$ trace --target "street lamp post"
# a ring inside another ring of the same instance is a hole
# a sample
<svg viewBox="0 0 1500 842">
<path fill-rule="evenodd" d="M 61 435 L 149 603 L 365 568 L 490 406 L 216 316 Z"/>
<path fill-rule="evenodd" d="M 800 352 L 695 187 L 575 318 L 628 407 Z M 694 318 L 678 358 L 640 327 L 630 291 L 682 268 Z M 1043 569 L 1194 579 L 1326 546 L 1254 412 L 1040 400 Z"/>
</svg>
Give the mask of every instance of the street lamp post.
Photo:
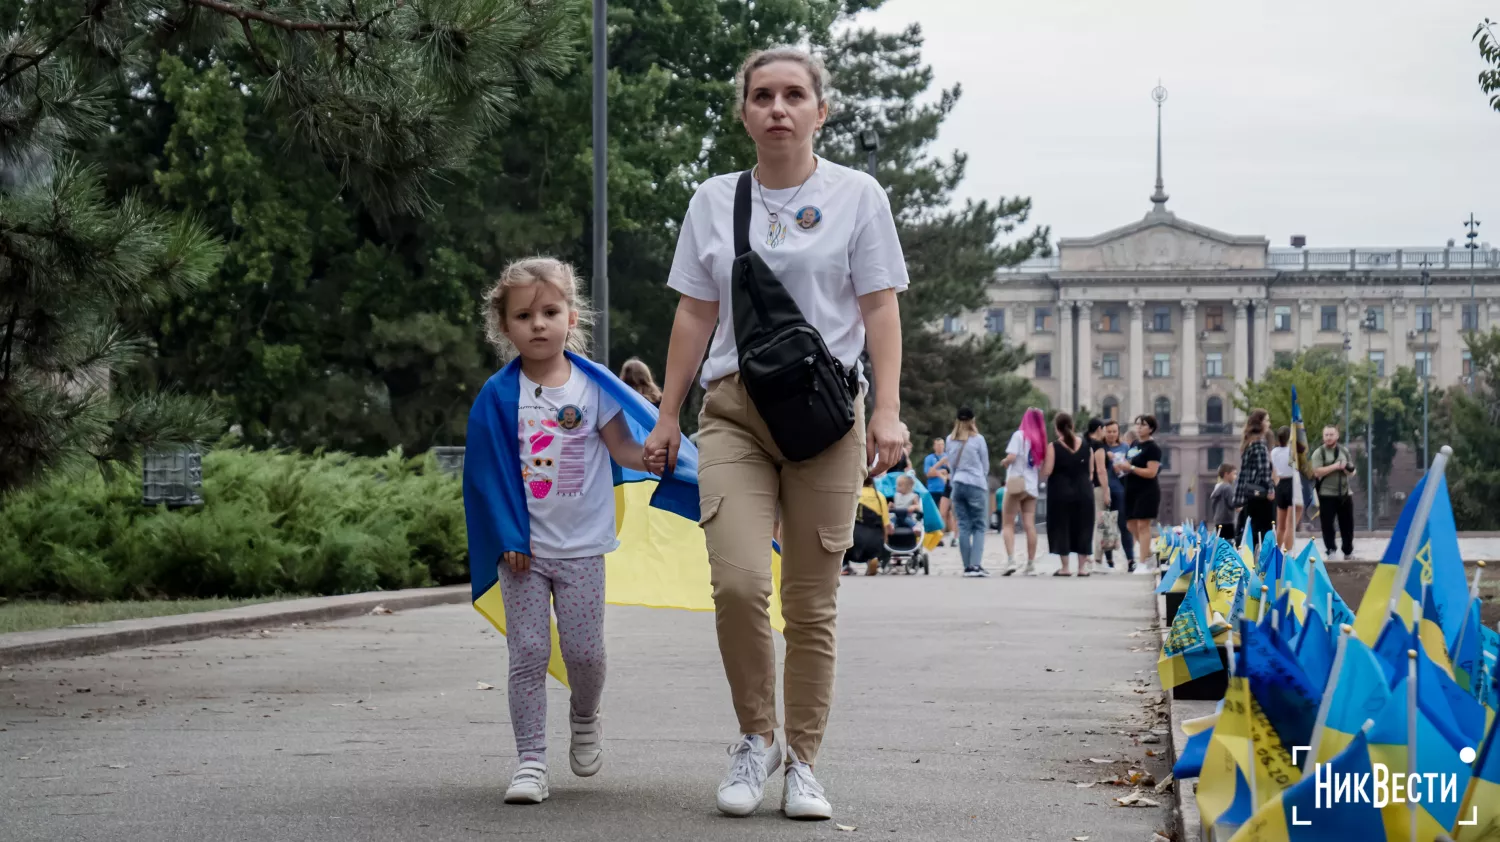
<svg viewBox="0 0 1500 842">
<path fill-rule="evenodd" d="M 1429 451 L 1429 389 L 1431 364 L 1430 345 L 1431 312 L 1429 298 L 1430 274 L 1429 268 L 1430 263 L 1425 257 L 1421 263 L 1422 269 L 1421 275 L 1423 288 L 1424 316 L 1422 327 L 1424 343 L 1424 363 L 1422 372 L 1423 386 L 1423 465 L 1427 466 L 1430 462 Z"/>
<path fill-rule="evenodd" d="M 1372 349 L 1375 326 L 1375 314 L 1367 309 L 1363 325 L 1367 340 L 1367 423 L 1365 448 L 1367 460 L 1366 480 L 1367 484 L 1367 529 L 1374 530 L 1373 501 L 1374 497 L 1373 490 L 1373 384 L 1375 376 L 1373 364 L 1369 362 L 1369 353 Z"/>
<path fill-rule="evenodd" d="M 1465 248 L 1470 253 L 1470 267 L 1471 291 L 1470 310 L 1473 314 L 1474 321 L 1470 333 L 1477 332 L 1479 319 L 1475 286 L 1475 258 L 1479 246 L 1476 241 L 1478 236 L 1477 229 L 1480 224 L 1471 211 L 1469 219 L 1465 224 L 1467 230 Z M 1467 390 L 1472 394 L 1474 386 L 1473 370 L 1471 365 L 1471 370 L 1466 377 Z"/>
<path fill-rule="evenodd" d="M 875 177 L 877 172 L 878 152 L 880 145 L 880 139 L 877 129 L 863 129 L 859 134 L 859 142 L 861 147 L 867 154 L 867 170 L 871 177 Z"/>
<path fill-rule="evenodd" d="M 607 60 L 607 0 L 593 0 L 593 34 L 592 45 L 593 79 L 592 94 L 594 206 L 593 227 L 593 304 L 598 314 L 594 334 L 595 358 L 604 367 L 609 368 L 609 303 L 607 262 L 608 236 L 607 189 L 607 97 L 606 82 Z"/>
<path fill-rule="evenodd" d="M 1345 381 L 1345 399 L 1343 421 L 1345 434 L 1352 438 L 1352 421 L 1350 413 L 1350 404 L 1352 369 L 1349 365 L 1349 355 L 1352 348 L 1351 333 L 1346 330 L 1343 334 L 1343 348 L 1345 355 L 1346 376 Z"/>
</svg>

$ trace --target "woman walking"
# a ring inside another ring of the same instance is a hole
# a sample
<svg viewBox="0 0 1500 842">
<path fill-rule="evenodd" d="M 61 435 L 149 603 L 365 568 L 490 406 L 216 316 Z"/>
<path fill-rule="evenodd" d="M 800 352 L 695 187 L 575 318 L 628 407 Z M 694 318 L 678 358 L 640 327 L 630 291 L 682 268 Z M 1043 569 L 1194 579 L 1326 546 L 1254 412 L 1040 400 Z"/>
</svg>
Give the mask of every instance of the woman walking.
<svg viewBox="0 0 1500 842">
<path fill-rule="evenodd" d="M 963 407 L 958 410 L 953 429 L 945 444 L 945 452 L 950 454 L 949 462 L 952 467 L 952 504 L 957 520 L 959 549 L 965 577 L 986 577 L 990 574 L 982 566 L 984 542 L 989 510 L 988 478 L 990 465 L 988 447 L 983 435 L 978 432 L 973 409 Z"/>
<path fill-rule="evenodd" d="M 680 296 L 669 345 L 660 418 L 644 447 L 653 472 L 674 469 L 679 438 L 678 414 L 699 361 L 706 393 L 700 416 L 698 481 L 715 604 L 718 642 L 741 735 L 730 749 L 730 766 L 718 789 L 717 807 L 727 815 L 747 816 L 760 807 L 767 778 L 786 761 L 781 810 L 790 818 L 830 819 L 832 807 L 812 772 L 832 704 L 836 653 L 836 599 L 842 554 L 851 546 L 857 497 L 868 472 L 879 474 L 897 462 L 909 437 L 899 417 L 902 334 L 896 295 L 909 281 L 887 194 L 871 176 L 816 157 L 812 139 L 827 117 L 829 81 L 821 63 L 801 49 L 779 48 L 752 54 L 736 75 L 737 109 L 756 150 L 756 166 L 748 172 L 714 177 L 700 185 L 683 220 L 668 283 Z M 785 621 L 785 748 L 776 738 L 776 655 L 769 615 L 772 529 L 778 502 L 782 513 L 781 611 Z M 860 356 L 867 339 L 874 370 L 874 408 L 866 428 Z M 806 369 L 769 368 L 766 357 L 805 359 Z M 774 329 L 789 322 L 809 326 L 800 332 Z"/>
<path fill-rule="evenodd" d="M 1044 415 L 1038 408 L 1028 408 L 1023 415 L 1020 427 L 1010 438 L 1003 463 L 1007 470 L 1007 474 L 1002 513 L 1002 536 L 1007 558 L 1007 565 L 1002 575 L 1009 576 L 1016 572 L 1014 545 L 1015 541 L 1015 516 L 1020 513 L 1026 538 L 1027 554 L 1023 575 L 1033 574 L 1037 545 L 1035 514 L 1040 482 L 1039 469 L 1045 458 L 1046 442 Z"/>
<path fill-rule="evenodd" d="M 1133 535 L 1143 562 L 1152 552 L 1152 526 L 1158 515 L 1160 504 L 1160 487 L 1158 475 L 1162 456 L 1161 448 L 1154 438 L 1158 425 L 1154 415 L 1141 415 L 1136 420 L 1136 441 L 1128 452 L 1126 461 L 1117 465 L 1117 470 L 1123 475 L 1125 487 L 1127 527 Z M 1152 558 L 1151 570 L 1155 568 L 1155 559 Z"/>
<path fill-rule="evenodd" d="M 1277 446 L 1270 450 L 1272 477 L 1275 489 L 1274 499 L 1276 507 L 1275 530 L 1277 545 L 1285 552 L 1290 552 L 1292 548 L 1294 494 L 1300 493 L 1301 489 L 1296 481 L 1297 476 L 1292 464 L 1290 443 L 1291 429 L 1288 425 L 1277 429 L 1276 438 Z"/>
<path fill-rule="evenodd" d="M 1116 470 L 1106 470 L 1110 485 L 1110 506 L 1114 516 L 1114 525 L 1120 536 L 1120 546 L 1126 561 L 1128 571 L 1133 572 L 1135 568 L 1135 554 L 1134 537 L 1126 527 L 1125 500 L 1126 491 L 1122 476 Z M 1104 435 L 1108 459 L 1106 466 L 1123 459 L 1128 459 L 1129 446 L 1121 441 L 1120 425 L 1113 418 L 1105 422 Z M 1105 559 L 1110 568 L 1114 568 L 1112 551 L 1105 550 Z"/>
<path fill-rule="evenodd" d="M 1258 549 L 1264 535 L 1275 527 L 1276 515 L 1273 499 L 1273 476 L 1268 444 L 1269 438 L 1270 420 L 1267 410 L 1257 408 L 1250 412 L 1243 429 L 1241 463 L 1233 502 L 1241 505 L 1254 550 Z"/>
<path fill-rule="evenodd" d="M 1070 576 L 1069 555 L 1076 555 L 1078 576 L 1090 576 L 1088 565 L 1094 521 L 1094 492 L 1092 480 L 1095 453 L 1086 442 L 1075 433 L 1072 415 L 1059 412 L 1053 420 L 1057 438 L 1048 446 L 1040 477 L 1048 480 L 1048 506 L 1047 532 L 1050 551 L 1061 558 L 1061 568 L 1053 575 Z"/>
<path fill-rule="evenodd" d="M 1106 542 L 1111 550 L 1119 543 L 1119 534 L 1112 508 L 1112 497 L 1110 491 L 1108 449 L 1105 440 L 1105 420 L 1096 417 L 1089 420 L 1084 438 L 1090 449 L 1090 480 L 1093 494 L 1094 516 L 1094 527 L 1091 539 L 1093 551 L 1093 563 L 1091 570 L 1102 570 Z"/>
</svg>

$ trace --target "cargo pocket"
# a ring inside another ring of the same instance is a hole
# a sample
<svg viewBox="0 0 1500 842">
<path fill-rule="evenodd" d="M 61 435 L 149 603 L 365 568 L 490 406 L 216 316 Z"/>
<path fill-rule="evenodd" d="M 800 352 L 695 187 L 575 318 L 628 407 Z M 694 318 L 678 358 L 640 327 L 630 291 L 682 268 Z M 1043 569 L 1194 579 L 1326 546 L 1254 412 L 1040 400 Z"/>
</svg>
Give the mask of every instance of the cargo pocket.
<svg viewBox="0 0 1500 842">
<path fill-rule="evenodd" d="M 698 524 L 701 528 L 706 526 L 718 513 L 722 503 L 722 496 L 715 496 L 703 497 L 700 502 L 700 516 L 698 520 Z"/>
<path fill-rule="evenodd" d="M 818 535 L 823 548 L 826 552 L 841 555 L 853 546 L 853 521 L 835 526 L 818 527 Z"/>
</svg>

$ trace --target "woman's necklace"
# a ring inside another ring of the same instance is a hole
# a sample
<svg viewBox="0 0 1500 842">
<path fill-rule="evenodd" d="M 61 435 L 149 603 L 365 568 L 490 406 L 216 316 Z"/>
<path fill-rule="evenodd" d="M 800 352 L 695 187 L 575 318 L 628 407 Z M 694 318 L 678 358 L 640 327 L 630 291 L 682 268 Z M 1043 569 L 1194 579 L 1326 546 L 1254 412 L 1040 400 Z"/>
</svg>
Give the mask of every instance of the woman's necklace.
<svg viewBox="0 0 1500 842">
<path fill-rule="evenodd" d="M 766 243 L 770 248 L 775 248 L 784 242 L 788 229 L 779 222 L 780 213 L 785 210 L 797 197 L 805 185 L 817 171 L 819 160 L 815 157 L 814 169 L 808 176 L 797 188 L 789 200 L 773 213 L 769 207 L 764 196 L 764 187 L 758 176 L 758 163 L 752 173 L 756 181 L 762 203 L 768 213 L 769 221 Z"/>
</svg>

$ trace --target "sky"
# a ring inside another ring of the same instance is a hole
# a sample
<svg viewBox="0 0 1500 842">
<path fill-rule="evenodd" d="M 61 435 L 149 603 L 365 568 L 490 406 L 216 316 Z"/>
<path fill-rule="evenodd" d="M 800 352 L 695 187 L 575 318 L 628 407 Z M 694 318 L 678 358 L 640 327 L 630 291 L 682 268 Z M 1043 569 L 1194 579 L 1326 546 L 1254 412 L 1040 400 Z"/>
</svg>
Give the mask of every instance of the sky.
<svg viewBox="0 0 1500 842">
<path fill-rule="evenodd" d="M 934 88 L 963 84 L 963 97 L 946 123 L 933 151 L 964 150 L 971 158 L 959 199 L 1031 196 L 1034 222 L 1051 226 L 1053 238 L 1091 236 L 1137 220 L 1149 210 L 1155 175 L 1156 110 L 1150 94 L 1159 81 L 1169 92 L 1164 108 L 1164 176 L 1170 209 L 1180 217 L 1230 234 L 1267 236 L 1272 246 L 1287 246 L 1292 234 L 1306 235 L 1310 247 L 1439 247 L 1452 237 L 1461 244 L 1470 211 L 1481 221 L 1480 240 L 1500 244 L 1500 113 L 1492 110 L 1475 77 L 1485 67 L 1471 36 L 1484 17 L 1500 18 L 1500 3 L 1471 0 L 1257 0 L 1235 4 L 1202 0 L 890 0 L 881 10 L 861 16 L 857 24 L 890 30 L 919 22 L 926 39 L 923 55 L 935 74 Z"/>
</svg>

